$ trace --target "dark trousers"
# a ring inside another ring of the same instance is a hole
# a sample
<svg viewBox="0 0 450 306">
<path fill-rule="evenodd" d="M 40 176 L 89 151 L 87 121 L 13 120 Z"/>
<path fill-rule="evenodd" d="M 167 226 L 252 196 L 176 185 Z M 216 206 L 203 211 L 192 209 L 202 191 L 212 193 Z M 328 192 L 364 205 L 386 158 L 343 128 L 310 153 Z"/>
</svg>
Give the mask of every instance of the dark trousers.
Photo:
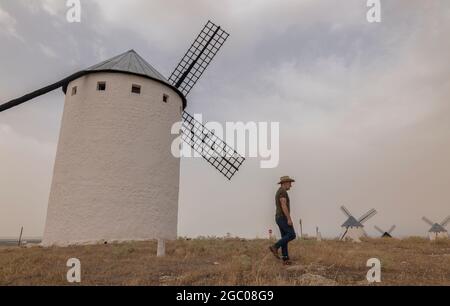
<svg viewBox="0 0 450 306">
<path fill-rule="evenodd" d="M 281 248 L 282 250 L 282 255 L 283 259 L 289 259 L 288 247 L 288 243 L 296 238 L 296 235 L 294 227 L 289 225 L 286 217 L 282 216 L 283 217 L 278 217 L 276 218 L 276 222 L 280 230 L 281 236 L 282 238 L 275 244 L 275 248 L 277 249 Z"/>
</svg>

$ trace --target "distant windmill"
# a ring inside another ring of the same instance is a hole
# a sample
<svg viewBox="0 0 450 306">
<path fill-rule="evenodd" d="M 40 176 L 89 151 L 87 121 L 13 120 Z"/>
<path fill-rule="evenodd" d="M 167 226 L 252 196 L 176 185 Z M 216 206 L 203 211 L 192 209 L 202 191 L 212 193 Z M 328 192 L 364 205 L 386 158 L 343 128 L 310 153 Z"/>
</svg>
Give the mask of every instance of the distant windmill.
<svg viewBox="0 0 450 306">
<path fill-rule="evenodd" d="M 424 217 L 421 219 L 431 226 L 430 230 L 429 231 L 429 237 L 432 241 L 437 239 L 444 238 L 448 238 L 448 231 L 444 227 L 450 223 L 450 216 L 449 216 L 440 223 L 436 223 L 429 220 L 428 218 Z"/>
<path fill-rule="evenodd" d="M 367 236 L 366 231 L 365 233 L 363 224 L 369 219 L 374 216 L 378 212 L 374 209 L 372 209 L 358 219 L 357 219 L 349 212 L 350 211 L 343 206 L 342 205 L 341 209 L 348 218 L 346 222 L 342 225 L 343 231 L 342 235 L 340 236 L 340 240 L 350 240 L 354 241 L 359 242 L 361 237 Z"/>
<path fill-rule="evenodd" d="M 380 237 L 385 238 L 392 238 L 392 235 L 391 235 L 394 230 L 395 230 L 396 226 L 397 225 L 393 225 L 388 231 L 385 231 L 380 228 L 381 227 L 375 226 L 374 227 L 377 231 L 381 233 L 382 236 Z"/>
</svg>

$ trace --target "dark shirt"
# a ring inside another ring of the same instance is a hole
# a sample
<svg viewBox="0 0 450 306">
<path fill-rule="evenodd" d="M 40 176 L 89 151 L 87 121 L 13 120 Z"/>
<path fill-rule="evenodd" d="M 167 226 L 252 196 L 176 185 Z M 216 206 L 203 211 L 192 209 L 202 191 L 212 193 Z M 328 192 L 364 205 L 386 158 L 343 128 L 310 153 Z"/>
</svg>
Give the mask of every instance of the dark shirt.
<svg viewBox="0 0 450 306">
<path fill-rule="evenodd" d="M 281 206 L 281 198 L 285 198 L 286 199 L 288 211 L 290 212 L 290 200 L 287 191 L 280 187 L 276 194 L 275 198 L 276 208 L 276 215 L 277 219 L 279 217 L 285 216 Z"/>
</svg>

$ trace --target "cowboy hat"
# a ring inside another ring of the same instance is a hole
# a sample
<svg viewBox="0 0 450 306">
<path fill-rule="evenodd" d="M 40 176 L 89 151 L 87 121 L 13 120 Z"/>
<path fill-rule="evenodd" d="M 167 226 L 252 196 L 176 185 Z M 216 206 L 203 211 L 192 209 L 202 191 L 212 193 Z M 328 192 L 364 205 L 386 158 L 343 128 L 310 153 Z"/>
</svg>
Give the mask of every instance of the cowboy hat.
<svg viewBox="0 0 450 306">
<path fill-rule="evenodd" d="M 280 182 L 277 184 L 282 184 L 286 182 L 294 182 L 296 181 L 288 176 L 284 176 L 280 178 Z"/>
</svg>

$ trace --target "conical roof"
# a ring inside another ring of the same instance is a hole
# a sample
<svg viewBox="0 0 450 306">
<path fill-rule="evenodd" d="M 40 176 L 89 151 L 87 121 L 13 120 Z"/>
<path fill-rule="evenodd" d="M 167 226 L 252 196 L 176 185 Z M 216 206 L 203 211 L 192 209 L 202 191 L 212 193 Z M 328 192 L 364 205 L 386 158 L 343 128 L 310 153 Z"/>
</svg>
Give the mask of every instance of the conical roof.
<svg viewBox="0 0 450 306">
<path fill-rule="evenodd" d="M 117 72 L 124 73 L 146 77 L 164 84 L 170 87 L 178 93 L 182 99 L 185 107 L 186 105 L 186 97 L 175 87 L 160 73 L 134 50 L 130 50 L 126 52 L 88 68 L 68 78 L 70 81 L 74 79 L 90 73 L 101 72 Z M 66 93 L 68 82 L 63 87 L 64 94 Z"/>
<path fill-rule="evenodd" d="M 86 69 L 88 71 L 115 71 L 129 73 L 149 77 L 153 79 L 156 79 L 165 83 L 168 85 L 171 85 L 166 78 L 153 67 L 138 54 L 134 50 L 130 50 L 124 53 Z"/>
<path fill-rule="evenodd" d="M 363 225 L 352 216 L 350 216 L 347 220 L 342 226 L 343 227 L 363 227 Z"/>
</svg>

